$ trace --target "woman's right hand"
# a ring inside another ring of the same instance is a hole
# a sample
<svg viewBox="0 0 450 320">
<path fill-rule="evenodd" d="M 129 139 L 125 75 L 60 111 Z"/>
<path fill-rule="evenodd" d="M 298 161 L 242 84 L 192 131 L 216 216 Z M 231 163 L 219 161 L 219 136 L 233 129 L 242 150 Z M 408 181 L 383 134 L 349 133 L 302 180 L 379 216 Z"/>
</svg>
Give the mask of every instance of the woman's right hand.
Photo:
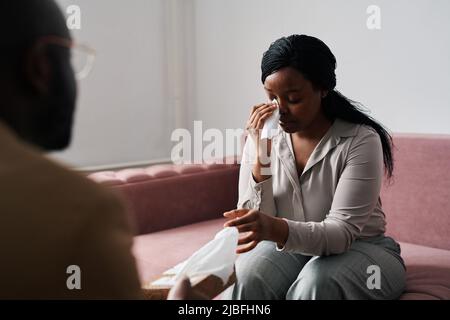
<svg viewBox="0 0 450 320">
<path fill-rule="evenodd" d="M 265 122 L 272 114 L 276 110 L 277 106 L 273 103 L 263 103 L 253 107 L 249 118 L 246 125 L 246 129 L 249 135 L 253 140 L 256 146 L 256 152 L 257 158 L 252 171 L 254 179 L 258 182 L 262 181 L 271 176 L 264 173 L 262 169 L 270 170 L 270 162 L 271 140 L 267 139 L 261 140 L 260 138 L 261 132 Z"/>
</svg>

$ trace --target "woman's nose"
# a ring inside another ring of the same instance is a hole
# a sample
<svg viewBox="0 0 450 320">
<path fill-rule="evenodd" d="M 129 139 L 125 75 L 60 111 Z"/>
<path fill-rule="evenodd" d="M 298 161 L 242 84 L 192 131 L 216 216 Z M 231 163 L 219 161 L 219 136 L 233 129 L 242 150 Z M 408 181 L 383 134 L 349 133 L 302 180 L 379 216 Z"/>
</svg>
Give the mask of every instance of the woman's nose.
<svg viewBox="0 0 450 320">
<path fill-rule="evenodd" d="M 283 100 L 279 99 L 278 102 L 279 110 L 280 114 L 284 114 L 288 113 L 288 107 L 287 109 L 286 104 Z"/>
</svg>

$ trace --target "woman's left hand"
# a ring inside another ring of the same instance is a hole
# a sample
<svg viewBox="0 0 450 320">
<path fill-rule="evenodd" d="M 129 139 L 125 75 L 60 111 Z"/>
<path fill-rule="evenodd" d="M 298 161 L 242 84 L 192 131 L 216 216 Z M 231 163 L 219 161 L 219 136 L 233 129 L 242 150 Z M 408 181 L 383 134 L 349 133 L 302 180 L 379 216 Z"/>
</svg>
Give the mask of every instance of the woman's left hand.
<svg viewBox="0 0 450 320">
<path fill-rule="evenodd" d="M 276 242 L 280 245 L 283 246 L 286 241 L 288 233 L 288 227 L 286 222 L 282 219 L 270 216 L 254 209 L 238 209 L 226 212 L 225 211 L 224 216 L 229 219 L 225 224 L 224 227 L 236 227 L 240 233 L 247 233 L 239 239 L 237 251 L 238 254 L 247 252 L 253 249 L 260 241 L 267 240 Z"/>
</svg>

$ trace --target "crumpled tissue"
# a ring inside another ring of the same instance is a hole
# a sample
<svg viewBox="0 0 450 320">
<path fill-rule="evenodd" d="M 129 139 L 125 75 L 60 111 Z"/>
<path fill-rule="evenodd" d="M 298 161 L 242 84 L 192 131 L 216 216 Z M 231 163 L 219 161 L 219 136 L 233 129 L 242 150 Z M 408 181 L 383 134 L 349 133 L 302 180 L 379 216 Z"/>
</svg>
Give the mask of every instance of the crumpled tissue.
<svg viewBox="0 0 450 320">
<path fill-rule="evenodd" d="M 275 109 L 270 117 L 266 119 L 262 130 L 260 139 L 271 139 L 276 135 L 278 127 L 278 123 L 280 118 L 279 107 L 278 101 L 275 98 L 272 102 L 272 103 L 277 105 L 277 109 Z"/>
<path fill-rule="evenodd" d="M 177 275 L 173 277 L 162 278 L 152 283 L 152 285 L 174 285 L 177 280 L 183 276 L 190 278 L 211 274 L 220 278 L 224 284 L 228 282 L 228 280 L 234 271 L 234 264 L 237 258 L 236 249 L 237 247 L 239 234 L 237 228 L 233 227 L 227 227 L 222 230 L 209 242 L 198 250 L 185 261 L 166 271 L 163 275 Z"/>
</svg>

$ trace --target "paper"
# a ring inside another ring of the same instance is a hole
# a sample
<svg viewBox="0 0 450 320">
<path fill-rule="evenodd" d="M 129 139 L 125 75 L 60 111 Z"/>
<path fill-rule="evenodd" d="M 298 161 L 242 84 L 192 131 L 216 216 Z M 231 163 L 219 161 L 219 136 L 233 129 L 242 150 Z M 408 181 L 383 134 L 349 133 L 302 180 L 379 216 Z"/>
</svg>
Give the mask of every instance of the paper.
<svg viewBox="0 0 450 320">
<path fill-rule="evenodd" d="M 227 283 L 234 270 L 234 264 L 237 257 L 236 251 L 239 233 L 236 227 L 228 227 L 216 234 L 215 238 L 197 251 L 189 258 L 185 261 L 166 272 L 175 271 L 177 274 L 175 282 L 184 275 L 190 278 L 198 276 L 207 275 L 211 274 L 221 278 L 224 284 Z"/>
<path fill-rule="evenodd" d="M 156 280 L 151 283 L 152 286 L 171 287 L 173 287 L 175 284 L 175 277 L 173 276 L 165 276 Z"/>
<path fill-rule="evenodd" d="M 275 109 L 270 117 L 266 119 L 261 134 L 261 139 L 272 139 L 276 134 L 278 130 L 278 123 L 280 118 L 279 111 L 279 105 L 276 99 L 275 99 L 271 101 L 273 102 L 272 103 L 276 104 L 277 108 Z"/>
<path fill-rule="evenodd" d="M 187 260 L 183 262 L 178 264 L 172 268 L 165 271 L 162 276 L 158 279 L 152 282 L 151 285 L 156 286 L 168 287 L 172 287 L 175 283 L 176 277 L 184 267 L 186 265 L 187 261 Z"/>
<path fill-rule="evenodd" d="M 182 269 L 183 269 L 187 262 L 187 260 L 184 261 L 178 264 L 172 268 L 167 270 L 162 274 L 164 275 L 169 275 L 171 276 L 179 274 Z"/>
</svg>

